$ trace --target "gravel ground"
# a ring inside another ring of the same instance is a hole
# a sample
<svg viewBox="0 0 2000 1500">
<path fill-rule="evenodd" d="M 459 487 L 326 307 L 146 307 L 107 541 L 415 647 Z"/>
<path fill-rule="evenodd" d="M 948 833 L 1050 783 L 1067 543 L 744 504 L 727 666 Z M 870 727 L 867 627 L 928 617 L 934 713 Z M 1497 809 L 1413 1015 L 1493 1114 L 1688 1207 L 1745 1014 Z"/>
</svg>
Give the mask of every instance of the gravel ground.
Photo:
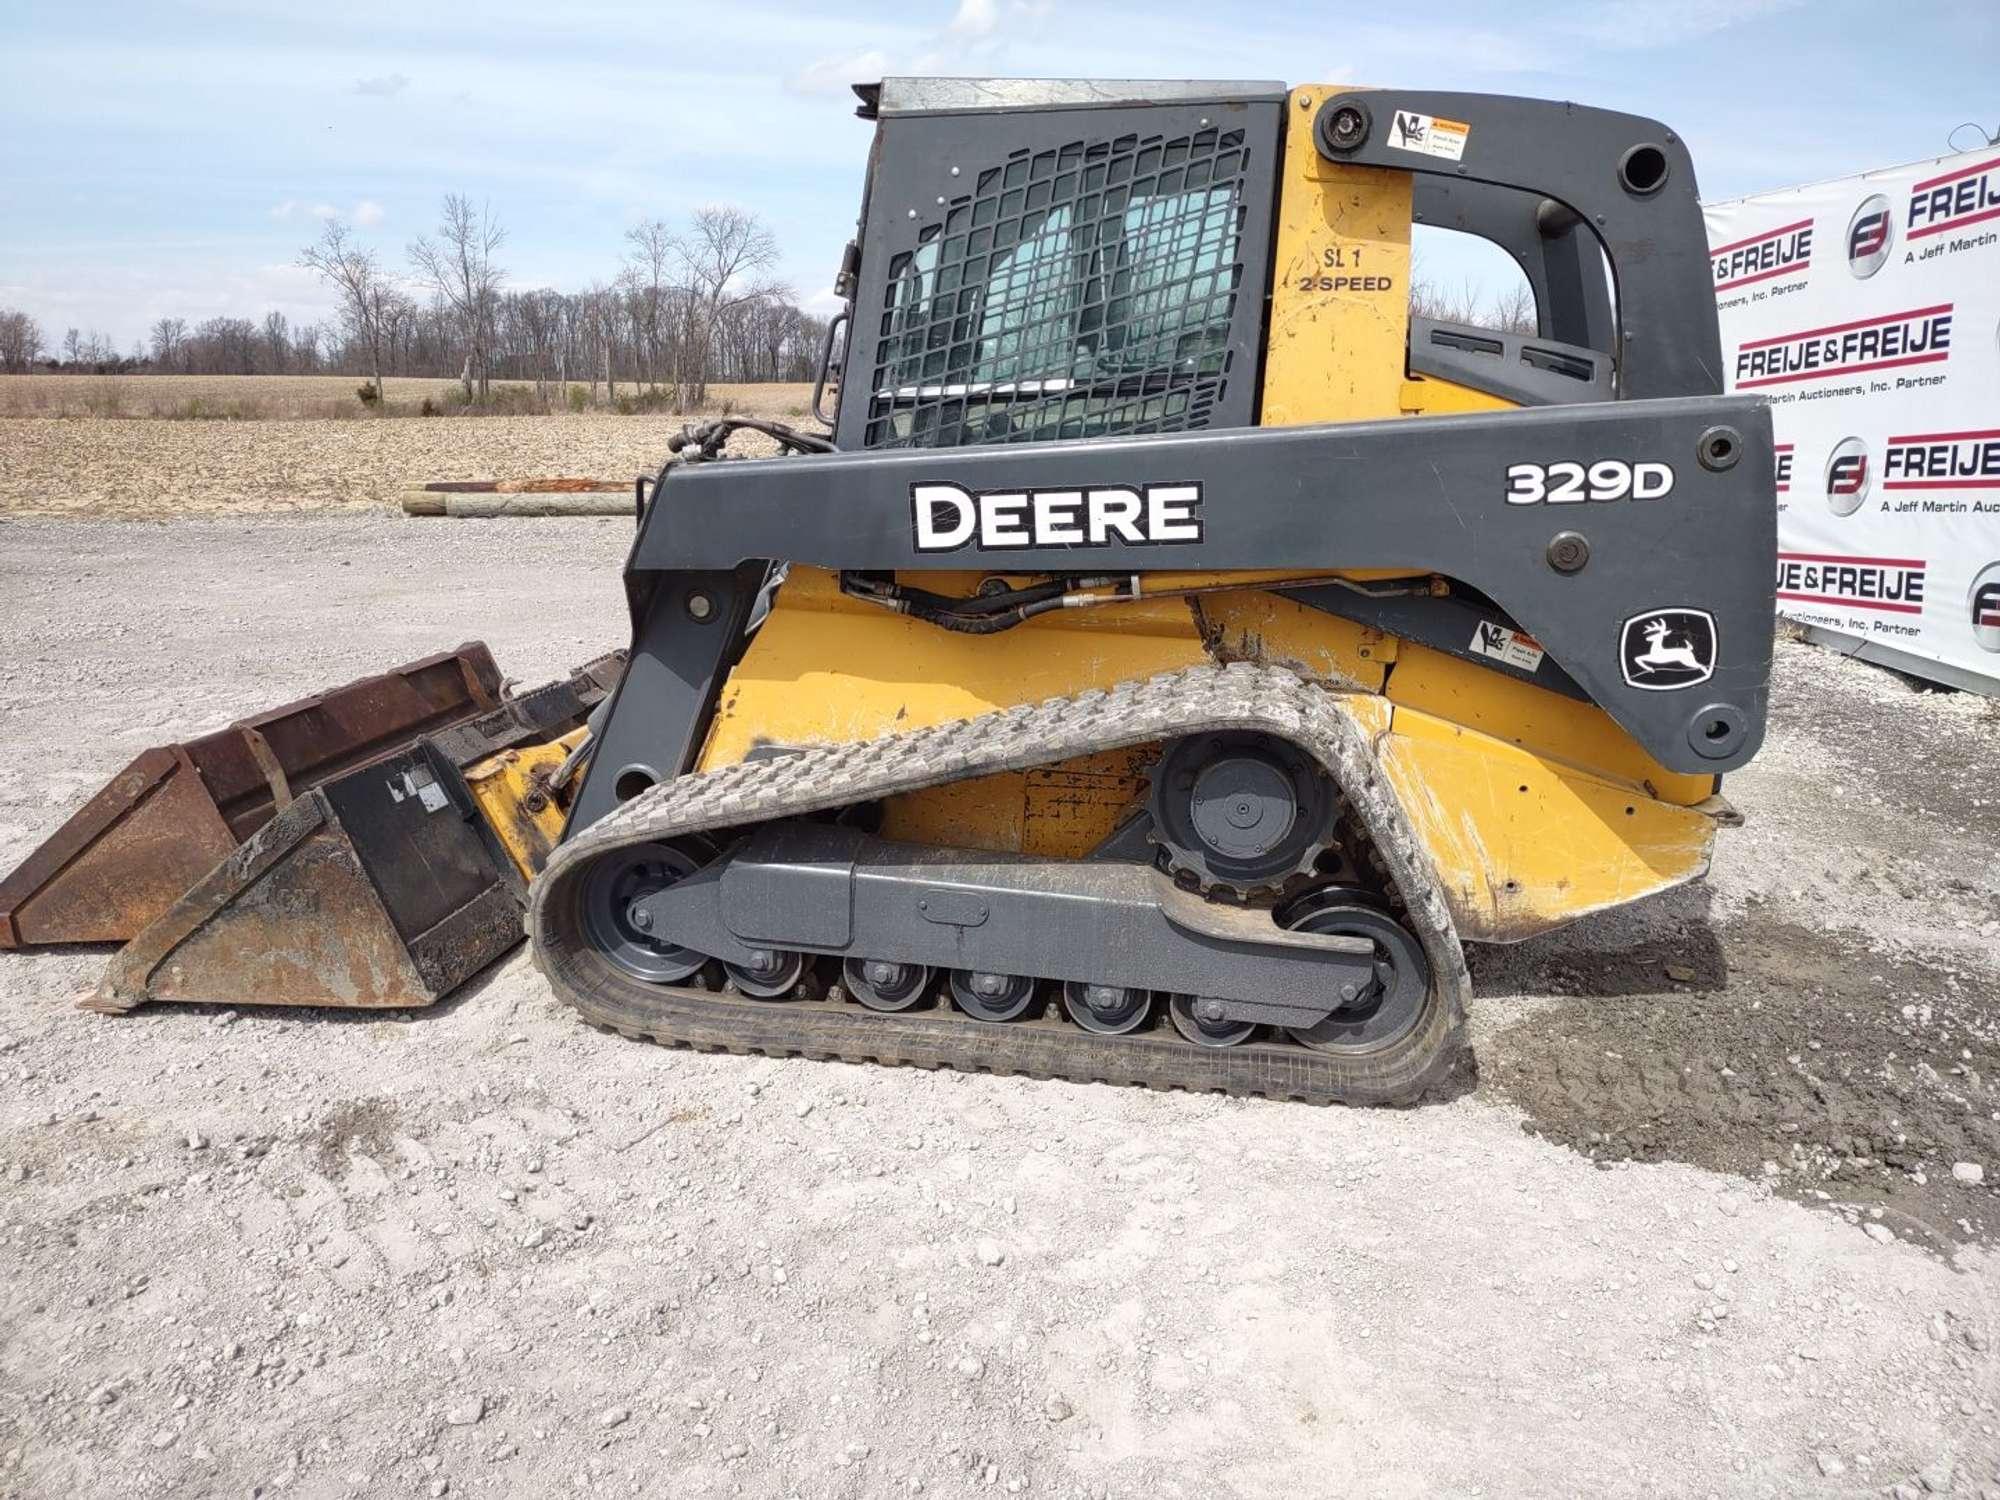
<svg viewBox="0 0 2000 1500">
<path fill-rule="evenodd" d="M 163 1007 L 112 1021 L 70 1007 L 103 958 L 82 950 L 0 958 L 0 1490 L 8 1495 L 415 1494 L 1386 1496 L 1997 1494 L 1993 1190 L 1954 1181 L 1959 1153 L 1994 1152 L 1992 710 L 1786 644 L 1771 746 L 1727 791 L 1751 821 L 1725 838 L 1712 884 L 1515 949 L 1477 953 L 1479 1087 L 1424 1109 L 1367 1112 L 665 1051 L 580 1028 L 518 955 L 433 1011 L 369 1017 Z M 13 863 L 139 747 L 473 636 L 523 679 L 554 675 L 622 638 L 622 522 L 422 523 L 378 515 L 146 525 L 0 520 L 0 607 L 12 668 L 0 685 L 0 868 Z"/>
</svg>

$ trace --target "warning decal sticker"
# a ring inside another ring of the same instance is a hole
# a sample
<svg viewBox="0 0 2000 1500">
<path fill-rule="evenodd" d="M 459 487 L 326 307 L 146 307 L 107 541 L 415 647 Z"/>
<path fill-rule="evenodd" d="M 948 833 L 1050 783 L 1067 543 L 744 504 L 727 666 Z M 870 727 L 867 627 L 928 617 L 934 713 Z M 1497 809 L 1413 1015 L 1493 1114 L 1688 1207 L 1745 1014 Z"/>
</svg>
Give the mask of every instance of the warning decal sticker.
<svg viewBox="0 0 2000 1500">
<path fill-rule="evenodd" d="M 1393 115 L 1388 135 L 1388 143 L 1391 147 L 1457 162 L 1461 159 L 1469 139 L 1470 126 L 1465 123 L 1409 111 L 1398 111 Z"/>
<path fill-rule="evenodd" d="M 1492 623 L 1480 623 L 1470 643 L 1471 651 L 1496 659 L 1525 672 L 1533 672 L 1540 666 L 1545 652 L 1534 639 L 1525 633 Z"/>
</svg>

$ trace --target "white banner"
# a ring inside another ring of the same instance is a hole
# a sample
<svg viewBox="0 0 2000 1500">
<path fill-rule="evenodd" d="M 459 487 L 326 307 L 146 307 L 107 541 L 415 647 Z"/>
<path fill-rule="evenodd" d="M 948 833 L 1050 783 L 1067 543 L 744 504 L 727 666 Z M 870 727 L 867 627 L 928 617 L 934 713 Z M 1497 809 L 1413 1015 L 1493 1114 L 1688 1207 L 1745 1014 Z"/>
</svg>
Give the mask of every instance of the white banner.
<svg viewBox="0 0 2000 1500">
<path fill-rule="evenodd" d="M 1778 465 L 1779 545 L 1778 608 L 1787 617 L 1870 644 L 1873 654 L 1913 671 L 2000 694 L 2000 149 L 1989 149 L 1705 207 L 1728 390 L 1765 394 L 1772 402 Z"/>
</svg>

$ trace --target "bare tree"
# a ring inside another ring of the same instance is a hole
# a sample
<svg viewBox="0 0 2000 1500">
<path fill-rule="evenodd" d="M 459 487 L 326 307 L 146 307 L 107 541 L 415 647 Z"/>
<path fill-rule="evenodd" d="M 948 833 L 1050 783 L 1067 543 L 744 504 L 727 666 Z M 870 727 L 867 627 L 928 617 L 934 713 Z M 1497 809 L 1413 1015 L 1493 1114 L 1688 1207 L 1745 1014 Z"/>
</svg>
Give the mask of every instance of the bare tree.
<svg viewBox="0 0 2000 1500">
<path fill-rule="evenodd" d="M 246 319 L 218 317 L 205 320 L 192 331 L 188 338 L 189 364 L 192 372 L 203 374 L 256 373 L 261 337 L 258 326 Z"/>
<path fill-rule="evenodd" d="M 1538 331 L 1537 306 L 1532 288 L 1523 280 L 1493 297 L 1485 313 L 1486 325 L 1506 332 L 1532 335 Z"/>
<path fill-rule="evenodd" d="M 290 330 L 288 320 L 282 312 L 276 309 L 267 312 L 262 327 L 264 349 L 263 354 L 267 374 L 286 374 L 291 351 Z"/>
<path fill-rule="evenodd" d="M 512 336 L 508 341 L 525 359 L 534 379 L 537 404 L 547 404 L 550 360 L 558 336 L 561 296 L 552 290 L 545 289 L 503 298 L 504 324 Z"/>
<path fill-rule="evenodd" d="M 150 331 L 151 356 L 156 369 L 170 373 L 181 369 L 184 360 L 187 331 L 185 320 L 177 317 L 163 317 L 155 322 Z"/>
<path fill-rule="evenodd" d="M 764 297 L 784 295 L 784 289 L 764 276 L 779 258 L 775 238 L 752 212 L 729 206 L 710 206 L 695 211 L 690 220 L 688 231 L 673 242 L 688 288 L 687 353 L 690 365 L 685 382 L 676 380 L 675 409 L 681 412 L 704 401 L 718 332 L 725 311 Z"/>
<path fill-rule="evenodd" d="M 664 220 L 648 219 L 626 231 L 625 240 L 633 247 L 627 256 L 628 272 L 625 281 L 635 305 L 634 322 L 643 339 L 652 389 L 657 389 L 663 329 L 666 324 L 669 293 L 669 269 L 679 258 L 680 251 L 675 237 Z M 677 386 L 680 374 L 677 367 L 673 376 Z"/>
<path fill-rule="evenodd" d="M 606 402 L 615 403 L 617 396 L 613 350 L 618 322 L 618 295 L 595 282 L 582 294 L 578 320 L 590 369 L 590 399 L 595 404 L 600 378 L 606 384 Z"/>
<path fill-rule="evenodd" d="M 321 345 L 327 334 L 318 323 L 297 326 L 292 333 L 292 363 L 302 372 L 309 373 L 317 370 L 321 361 Z"/>
<path fill-rule="evenodd" d="M 379 397 L 386 398 L 382 369 L 385 311 L 402 299 L 381 273 L 373 252 L 352 241 L 348 227 L 338 219 L 326 221 L 319 242 L 302 250 L 300 264 L 331 284 L 342 299 L 343 312 L 351 328 L 368 347 L 374 387 Z"/>
<path fill-rule="evenodd" d="M 463 327 L 467 356 L 461 381 L 468 404 L 473 400 L 473 379 L 476 371 L 481 399 L 489 394 L 489 353 L 499 287 L 507 274 L 492 259 L 507 237 L 488 204 L 476 209 L 463 194 L 447 194 L 442 203 L 437 242 L 422 237 L 410 244 L 408 254 L 419 275 L 443 297 Z"/>
<path fill-rule="evenodd" d="M 1445 322 L 1518 333 L 1534 333 L 1537 329 L 1537 310 L 1533 292 L 1524 279 L 1490 296 L 1479 281 L 1467 276 L 1454 293 L 1424 274 L 1422 266 L 1416 266 L 1411 279 L 1410 312 L 1414 316 Z"/>
<path fill-rule="evenodd" d="M 419 322 L 421 311 L 415 300 L 396 289 L 384 285 L 378 287 L 373 295 L 372 304 L 377 325 L 382 329 L 384 345 L 392 351 L 400 347 L 407 349 Z"/>
<path fill-rule="evenodd" d="M 84 349 L 84 341 L 79 329 L 73 326 L 66 329 L 62 343 L 63 358 L 65 365 L 73 368 L 80 365 Z"/>
<path fill-rule="evenodd" d="M 534 294 L 538 318 L 545 331 L 544 356 L 552 362 L 558 404 L 567 404 L 569 318 L 571 299 L 551 288 Z"/>
<path fill-rule="evenodd" d="M 37 322 L 25 312 L 0 308 L 0 370 L 12 373 L 25 372 L 40 356 L 43 345 L 43 334 Z"/>
</svg>

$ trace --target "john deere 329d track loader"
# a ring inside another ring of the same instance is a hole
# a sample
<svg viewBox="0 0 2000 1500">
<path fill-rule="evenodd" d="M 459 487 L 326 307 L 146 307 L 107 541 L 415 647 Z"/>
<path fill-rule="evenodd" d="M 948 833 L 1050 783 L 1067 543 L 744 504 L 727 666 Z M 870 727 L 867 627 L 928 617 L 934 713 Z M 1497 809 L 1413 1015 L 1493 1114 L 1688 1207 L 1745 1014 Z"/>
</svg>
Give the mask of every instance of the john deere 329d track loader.
<svg viewBox="0 0 2000 1500">
<path fill-rule="evenodd" d="M 629 560 L 633 650 L 562 844 L 533 888 L 530 931 L 543 972 L 591 1021 L 685 1044 L 1350 1100 L 1410 1099 L 1452 1066 L 1467 992 L 1460 940 L 1510 941 L 1700 875 L 1718 822 L 1717 775 L 1749 759 L 1764 730 L 1776 520 L 1768 416 L 1755 400 L 1720 397 L 1717 324 L 1693 170 L 1679 138 L 1651 120 L 1513 98 L 1265 85 L 893 80 L 860 92 L 876 130 L 861 226 L 839 287 L 852 306 L 830 454 L 680 466 L 658 487 Z M 1536 292 L 1538 332 L 1508 335 L 1409 317 L 1411 223 L 1471 231 L 1509 250 Z"/>
<path fill-rule="evenodd" d="M 1776 535 L 1770 421 L 1755 399 L 1724 397 L 1704 230 L 1688 155 L 1675 134 L 1644 118 L 1510 98 L 1262 84 L 893 80 L 858 91 L 876 130 L 859 233 L 843 267 L 836 409 L 826 438 L 779 429 L 786 457 L 717 463 L 735 421 L 690 432 L 647 503 L 626 572 L 634 636 L 557 846 L 527 896 L 534 957 L 560 996 L 595 1024 L 685 1045 L 1354 1101 L 1408 1101 L 1450 1073 L 1469 987 L 1460 942 L 1508 942 L 1700 876 L 1727 810 L 1717 780 L 1756 752 L 1765 722 Z M 1467 231 L 1508 251 L 1535 293 L 1534 332 L 1498 332 L 1410 316 L 1411 224 Z"/>
</svg>

